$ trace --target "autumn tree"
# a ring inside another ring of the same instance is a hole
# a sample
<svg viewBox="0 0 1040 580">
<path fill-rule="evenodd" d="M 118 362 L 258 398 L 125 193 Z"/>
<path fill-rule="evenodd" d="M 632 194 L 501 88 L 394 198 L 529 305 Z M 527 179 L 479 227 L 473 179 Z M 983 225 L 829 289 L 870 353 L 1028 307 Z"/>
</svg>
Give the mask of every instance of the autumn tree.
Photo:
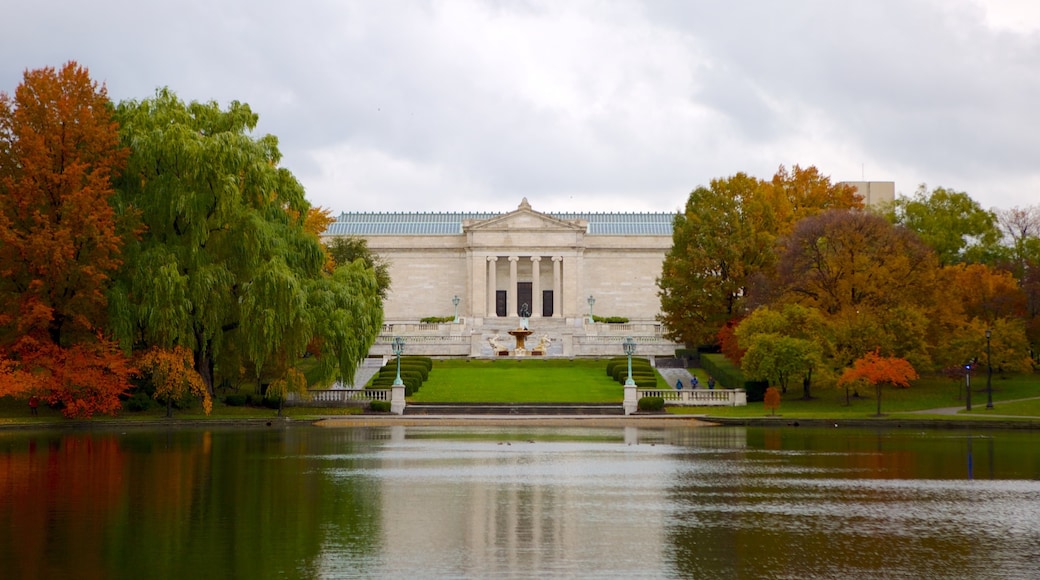
<svg viewBox="0 0 1040 580">
<path fill-rule="evenodd" d="M 690 345 L 704 344 L 711 341 L 726 321 L 743 315 L 751 275 L 772 265 L 773 218 L 769 207 L 762 202 L 760 180 L 739 172 L 730 178 L 712 180 L 709 188 L 699 187 L 691 193 L 684 212 L 677 214 L 673 226 L 673 245 L 666 255 L 658 282 L 662 313 L 660 318 L 667 328 L 670 337 Z"/>
<path fill-rule="evenodd" d="M 923 242 L 935 250 L 941 265 L 946 265 L 965 262 L 982 262 L 991 263 L 998 255 L 1001 236 L 996 214 L 983 208 L 966 193 L 940 187 L 930 191 L 922 183 L 913 196 L 896 198 L 887 216 L 893 223 L 904 226 L 917 233 Z"/>
<path fill-rule="evenodd" d="M 153 347 L 139 355 L 138 364 L 139 371 L 154 387 L 153 399 L 166 402 L 166 417 L 172 417 L 172 402 L 187 396 L 194 396 L 202 399 L 204 412 L 208 415 L 212 409 L 212 400 L 199 374 L 194 370 L 192 352 L 185 347 L 176 346 L 169 350 Z"/>
<path fill-rule="evenodd" d="M 875 386 L 877 409 L 877 415 L 881 416 L 882 385 L 888 384 L 894 386 L 906 388 L 910 386 L 910 381 L 918 379 L 918 375 L 912 365 L 904 359 L 896 357 L 883 357 L 877 351 L 866 354 L 855 362 L 852 367 L 845 369 L 838 381 L 838 385 L 845 385 L 859 381 Z"/>
<path fill-rule="evenodd" d="M 780 391 L 775 386 L 768 386 L 765 392 L 763 400 L 764 408 L 770 410 L 771 416 L 775 416 L 776 410 L 780 407 L 782 395 Z"/>
<path fill-rule="evenodd" d="M 262 384 L 284 378 L 319 332 L 327 334 L 324 349 L 332 363 L 320 367 L 333 378 L 336 371 L 350 377 L 380 329 L 382 312 L 374 282 L 346 267 L 329 274 L 324 271 L 325 255 L 316 235 L 305 227 L 310 208 L 301 185 L 289 171 L 279 166 L 280 156 L 275 136 L 252 136 L 258 117 L 247 105 L 233 101 L 225 110 L 215 103 L 185 103 L 163 88 L 151 100 L 124 102 L 118 108 L 123 140 L 134 147 L 127 170 L 118 184 L 123 204 L 139 211 L 148 231 L 131 249 L 131 259 L 113 293 L 120 313 L 116 326 L 123 341 L 169 349 L 180 345 L 192 351 L 194 365 L 212 397 L 216 381 L 238 381 L 244 368 Z"/>
<path fill-rule="evenodd" d="M 931 365 L 930 340 L 936 330 L 930 326 L 932 311 L 938 307 L 936 300 L 937 263 L 934 253 L 912 231 L 889 224 L 884 218 L 867 212 L 833 210 L 802 220 L 783 241 L 777 276 L 782 300 L 818 310 L 833 328 L 834 355 L 839 369 L 876 347 L 912 360 L 917 364 Z M 857 337 L 866 338 L 869 342 L 860 345 L 848 341 Z"/>
<path fill-rule="evenodd" d="M 121 266 L 121 225 L 112 204 L 114 177 L 126 160 L 105 88 L 92 81 L 87 70 L 72 61 L 60 69 L 46 68 L 26 72 L 13 97 L 0 93 L 0 342 L 8 358 L 8 369 L 21 371 L 19 381 L 0 380 L 0 393 L 43 393 L 52 403 L 62 403 L 68 416 L 89 416 L 97 412 L 114 413 L 119 409 L 118 396 L 129 388 L 130 364 L 105 336 L 107 294 L 112 274 Z"/>
<path fill-rule="evenodd" d="M 666 255 L 658 282 L 662 313 L 660 319 L 668 329 L 670 337 L 690 345 L 712 342 L 727 321 L 742 318 L 753 307 L 769 301 L 762 291 L 767 288 L 759 278 L 771 272 L 776 260 L 775 244 L 777 237 L 788 232 L 798 220 L 832 208 L 862 207 L 861 198 L 849 186 L 833 184 L 814 167 L 803 169 L 797 166 L 790 172 L 781 166 L 772 180 L 768 182 L 740 173 L 728 178 L 712 180 L 709 187 L 700 187 L 692 192 L 682 213 L 676 215 L 673 230 L 673 245 Z"/>
</svg>

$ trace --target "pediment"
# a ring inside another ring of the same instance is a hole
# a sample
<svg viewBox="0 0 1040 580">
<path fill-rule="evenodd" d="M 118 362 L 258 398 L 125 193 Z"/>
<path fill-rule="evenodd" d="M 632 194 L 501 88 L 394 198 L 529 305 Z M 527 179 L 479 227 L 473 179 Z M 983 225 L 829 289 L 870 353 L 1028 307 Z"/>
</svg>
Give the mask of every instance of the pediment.
<svg viewBox="0 0 1040 580">
<path fill-rule="evenodd" d="M 545 232 L 550 231 L 559 231 L 583 233 L 587 230 L 587 223 L 583 220 L 562 220 L 532 209 L 525 197 L 516 210 L 485 220 L 468 220 L 463 223 L 463 232 L 535 231 Z"/>
</svg>

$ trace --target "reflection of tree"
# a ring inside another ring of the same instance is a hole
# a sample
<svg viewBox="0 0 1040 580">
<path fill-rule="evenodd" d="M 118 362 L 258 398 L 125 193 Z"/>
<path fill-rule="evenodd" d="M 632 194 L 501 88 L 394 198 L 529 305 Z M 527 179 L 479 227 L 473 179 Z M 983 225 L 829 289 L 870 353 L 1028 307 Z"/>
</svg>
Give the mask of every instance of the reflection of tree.
<svg viewBox="0 0 1040 580">
<path fill-rule="evenodd" d="M 351 453 L 357 443 L 335 439 L 318 430 L 212 432 L 193 430 L 123 434 L 119 436 L 75 435 L 51 439 L 24 438 L 7 444 L 8 454 L 0 460 L 0 561 L 4 562 L 3 578 L 44 577 L 137 578 L 170 577 L 249 578 L 319 576 L 318 564 L 327 546 L 348 546 L 353 555 L 372 552 L 380 539 L 379 490 L 368 482 L 352 477 L 329 477 L 330 468 L 349 470 L 357 465 Z"/>
</svg>

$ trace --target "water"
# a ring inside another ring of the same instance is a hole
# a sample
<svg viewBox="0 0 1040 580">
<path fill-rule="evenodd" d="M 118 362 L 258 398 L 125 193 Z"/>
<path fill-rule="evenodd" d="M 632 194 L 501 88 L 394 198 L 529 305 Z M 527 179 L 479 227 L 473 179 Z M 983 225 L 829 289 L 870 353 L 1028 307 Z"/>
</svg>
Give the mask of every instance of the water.
<svg viewBox="0 0 1040 580">
<path fill-rule="evenodd" d="M 1035 578 L 1040 570 L 1040 434 L 727 428 L 625 429 L 388 427 L 332 429 L 295 427 L 259 429 L 48 433 L 0 432 L 0 578 L 875 578 Z"/>
</svg>

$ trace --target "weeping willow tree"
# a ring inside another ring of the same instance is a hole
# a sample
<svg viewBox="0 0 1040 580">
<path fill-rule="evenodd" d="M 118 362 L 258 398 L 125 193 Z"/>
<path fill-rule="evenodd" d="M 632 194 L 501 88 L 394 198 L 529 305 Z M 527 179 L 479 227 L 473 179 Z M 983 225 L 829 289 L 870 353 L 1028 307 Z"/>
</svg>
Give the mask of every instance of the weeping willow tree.
<svg viewBox="0 0 1040 580">
<path fill-rule="evenodd" d="M 126 346 L 186 347 L 193 353 L 194 367 L 212 395 L 216 384 L 251 376 L 261 383 L 284 382 L 310 344 L 320 343 L 322 378 L 350 377 L 376 337 L 383 318 L 374 272 L 352 264 L 329 273 L 323 270 L 325 257 L 317 236 L 303 227 L 309 207 L 301 185 L 289 171 L 278 166 L 280 155 L 275 136 L 252 136 L 258 118 L 245 103 L 233 102 L 224 110 L 215 103 L 185 103 L 163 88 L 151 100 L 122 102 L 116 110 L 123 141 L 132 150 L 127 169 L 117 184 L 122 213 L 142 221 L 141 235 L 128 247 L 123 273 L 113 288 L 110 301 L 114 330 Z"/>
</svg>

